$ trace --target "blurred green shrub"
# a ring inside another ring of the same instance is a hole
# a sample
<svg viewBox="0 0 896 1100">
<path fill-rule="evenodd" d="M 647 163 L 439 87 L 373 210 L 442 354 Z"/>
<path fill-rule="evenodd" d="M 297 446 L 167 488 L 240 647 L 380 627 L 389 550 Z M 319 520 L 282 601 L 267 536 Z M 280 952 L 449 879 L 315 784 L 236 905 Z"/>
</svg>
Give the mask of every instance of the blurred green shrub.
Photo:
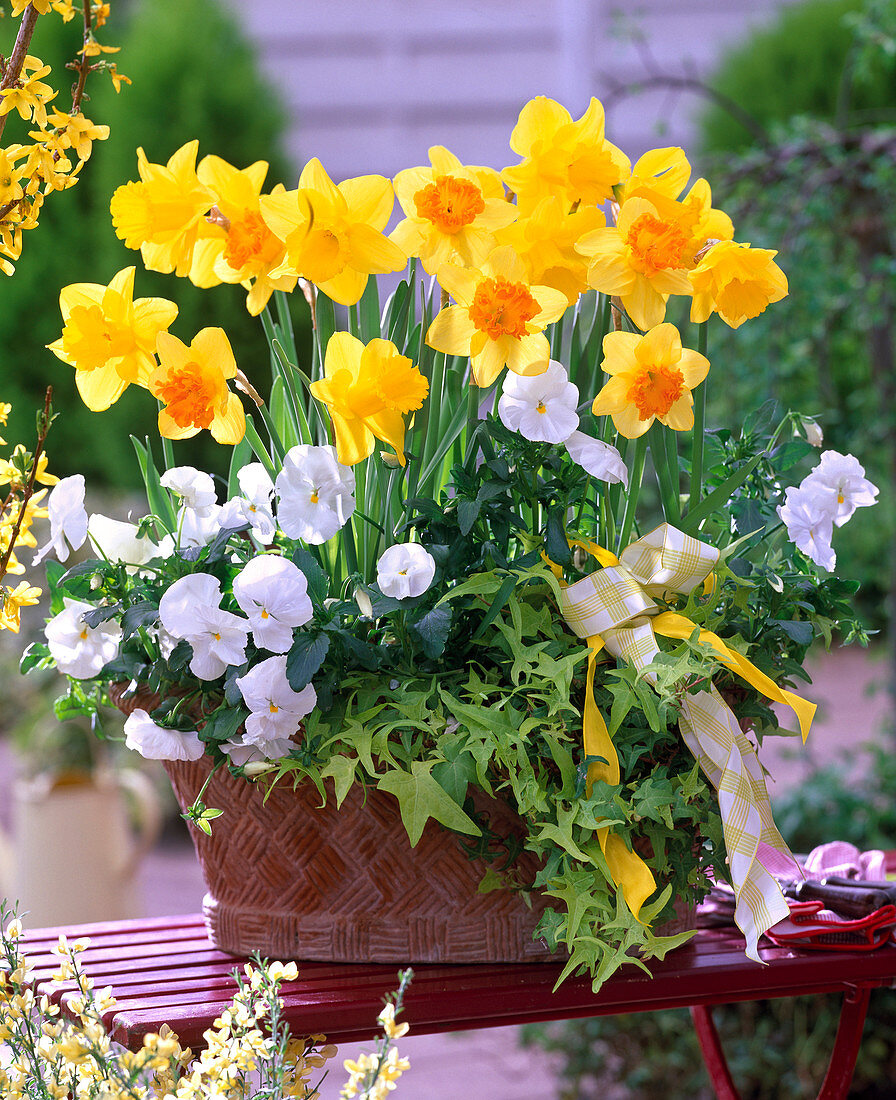
<svg viewBox="0 0 896 1100">
<path fill-rule="evenodd" d="M 712 88 L 745 109 L 764 130 L 795 115 L 807 115 L 840 125 L 844 111 L 868 125 L 880 119 L 883 111 L 896 105 L 896 54 L 874 47 L 879 25 L 887 19 L 893 24 L 892 0 L 810 0 L 783 7 L 775 21 L 726 53 L 709 82 Z M 754 135 L 724 107 L 714 104 L 704 112 L 701 128 L 705 151 L 744 151 L 754 144 Z"/>
<path fill-rule="evenodd" d="M 705 117 L 704 146 L 716 152 L 701 166 L 713 183 L 715 201 L 735 219 L 736 239 L 779 250 L 779 261 L 789 278 L 790 296 L 734 333 L 717 324 L 710 336 L 710 356 L 725 386 L 710 387 L 714 419 L 724 420 L 773 396 L 786 406 L 817 415 L 825 434 L 824 446 L 856 455 L 882 492 L 872 521 L 855 525 L 838 542 L 838 574 L 863 581 L 863 611 L 873 627 L 884 626 L 887 595 L 896 589 L 896 557 L 892 552 L 896 522 L 892 488 L 896 479 L 896 208 L 896 26 L 891 0 L 816 0 L 784 9 L 774 26 L 757 34 L 723 62 L 709 84 L 735 98 L 770 129 L 767 144 L 744 149 L 739 124 L 729 115 L 724 127 L 716 107 Z"/>
<path fill-rule="evenodd" d="M 55 422 L 48 443 L 52 471 L 60 475 L 81 471 L 95 487 L 134 488 L 141 484 L 128 434 L 156 436 L 156 404 L 147 393 L 132 386 L 107 413 L 89 413 L 75 390 L 73 371 L 44 348 L 62 331 L 57 292 L 70 282 L 107 283 L 122 266 L 137 265 L 135 297 L 163 296 L 178 303 L 180 313 L 171 330 L 187 343 L 203 326 L 218 325 L 226 329 L 239 363 L 250 377 L 266 379 L 269 356 L 260 321 L 246 313 L 244 289 L 235 285 L 198 290 L 186 280 L 143 270 L 139 252 L 127 250 L 114 234 L 108 200 L 116 187 L 137 175 L 136 147 L 142 145 L 150 161 L 164 163 L 185 142 L 198 137 L 201 156 L 214 152 L 239 168 L 261 159 L 271 162 L 265 189 L 280 181 L 293 187 L 295 174 L 281 149 L 284 118 L 275 90 L 260 76 L 252 51 L 234 18 L 214 0 L 145 0 L 138 4 L 114 4 L 113 16 L 127 21 L 109 37 L 123 48 L 116 56 L 120 69 L 134 81 L 116 96 L 109 81 L 96 79 L 86 111 L 96 121 L 110 124 L 110 139 L 98 144 L 78 186 L 57 196 L 42 212 L 40 231 L 30 236 L 14 277 L 0 284 L 0 399 L 13 403 L 9 437 L 27 439 L 33 436 L 34 414 L 48 382 L 55 387 L 55 407 L 63 413 Z M 70 27 L 56 17 L 39 20 L 31 50 L 57 70 L 72 50 Z M 201 437 L 175 444 L 175 459 L 225 473 L 231 451 Z M 307 311 L 297 307 L 298 334 L 308 331 Z"/>
</svg>

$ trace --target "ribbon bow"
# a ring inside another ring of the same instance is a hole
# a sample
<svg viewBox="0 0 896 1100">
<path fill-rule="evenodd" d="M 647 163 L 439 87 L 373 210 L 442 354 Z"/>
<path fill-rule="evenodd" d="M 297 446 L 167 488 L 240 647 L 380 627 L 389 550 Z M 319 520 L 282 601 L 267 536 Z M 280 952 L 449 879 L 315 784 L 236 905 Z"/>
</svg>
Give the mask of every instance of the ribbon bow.
<svg viewBox="0 0 896 1100">
<path fill-rule="evenodd" d="M 620 782 L 619 758 L 593 696 L 596 657 L 602 648 L 642 669 L 659 654 L 656 634 L 682 640 L 691 637 L 697 625 L 676 612 L 662 612 L 651 596 L 669 592 L 687 594 L 708 579 L 719 557 L 718 550 L 665 523 L 627 547 L 619 558 L 593 543 L 585 547 L 604 567 L 561 590 L 561 611 L 569 627 L 590 646 L 582 736 L 586 756 L 602 758 L 588 766 L 588 788 L 598 779 L 614 785 Z M 747 956 L 758 961 L 757 941 L 762 933 L 790 912 L 776 881 L 762 861 L 761 842 L 794 859 L 775 825 L 763 773 L 753 746 L 713 685 L 706 690 L 683 696 L 679 725 L 684 741 L 717 791 L 736 903 L 735 920 L 747 939 Z M 816 706 L 777 685 L 746 658 L 730 649 L 715 633 L 699 629 L 699 641 L 709 647 L 718 661 L 766 696 L 795 710 L 805 742 Z M 650 870 L 636 853 L 629 851 L 621 837 L 603 828 L 598 835 L 610 872 L 635 917 L 656 886 Z"/>
</svg>

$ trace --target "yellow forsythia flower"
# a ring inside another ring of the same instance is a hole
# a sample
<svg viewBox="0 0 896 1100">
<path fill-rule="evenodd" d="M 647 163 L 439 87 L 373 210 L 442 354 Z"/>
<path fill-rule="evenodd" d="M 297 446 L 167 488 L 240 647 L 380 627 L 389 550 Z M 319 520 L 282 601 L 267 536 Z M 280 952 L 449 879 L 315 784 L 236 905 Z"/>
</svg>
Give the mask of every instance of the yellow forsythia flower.
<svg viewBox="0 0 896 1100">
<path fill-rule="evenodd" d="M 188 438 L 207 428 L 218 443 L 237 444 L 245 433 L 245 415 L 239 398 L 228 389 L 226 380 L 236 376 L 237 367 L 228 338 L 221 328 L 206 328 L 197 333 L 189 347 L 168 332 L 160 332 L 157 341 L 159 365 L 148 378 L 148 389 L 166 406 L 158 413 L 159 434 L 172 439 Z"/>
<path fill-rule="evenodd" d="M 150 374 L 155 367 L 154 352 L 158 335 L 172 323 L 178 312 L 175 303 L 159 298 L 133 299 L 135 267 L 128 267 L 118 272 L 108 285 L 83 283 L 66 286 L 60 293 L 60 306 L 64 323 L 62 336 L 47 347 L 59 358 L 75 368 L 78 390 L 87 407 L 94 411 L 104 410 L 114 403 L 131 382 L 146 386 Z"/>
<path fill-rule="evenodd" d="M 21 581 L 14 589 L 9 589 L 4 586 L 0 587 L 0 595 L 2 595 L 2 607 L 0 607 L 0 627 L 17 633 L 20 627 L 20 613 L 21 607 L 37 604 L 42 590 L 32 586 L 25 581 Z"/>
<path fill-rule="evenodd" d="M 348 333 L 339 331 L 330 338 L 326 350 L 324 368 L 325 377 L 311 384 L 311 394 L 327 405 L 333 424 L 338 462 L 352 466 L 372 453 L 377 438 L 393 447 L 401 465 L 405 465 L 404 444 L 405 426 L 404 415 L 421 407 L 429 388 L 427 380 L 409 358 L 402 356 L 394 344 L 384 339 L 374 339 L 366 345 Z"/>
<path fill-rule="evenodd" d="M 708 360 L 696 351 L 682 347 L 680 334 L 674 325 L 664 322 L 643 335 L 619 331 L 607 333 L 603 342 L 604 359 L 601 366 L 610 379 L 593 401 L 592 412 L 596 415 L 610 414 L 617 430 L 628 439 L 642 436 L 656 419 L 676 431 L 689 430 L 694 423 L 692 389 L 706 378 L 710 365 Z"/>
<path fill-rule="evenodd" d="M 744 321 L 760 314 L 768 305 L 784 298 L 789 291 L 785 274 L 774 261 L 776 250 L 753 249 L 749 244 L 723 240 L 710 247 L 688 278 L 694 291 L 690 317 L 692 321 L 704 322 L 714 309 L 731 328 L 738 328 Z"/>
<path fill-rule="evenodd" d="M 426 342 L 435 349 L 451 355 L 469 356 L 473 382 L 481 387 L 491 386 L 505 365 L 520 375 L 541 374 L 546 370 L 550 359 L 550 345 L 543 333 L 544 326 L 557 320 L 569 305 L 565 294 L 548 286 L 529 284 L 523 263 L 511 248 L 505 246 L 494 250 L 479 270 L 463 269 L 454 265 L 443 265 L 438 274 L 439 282 L 458 304 L 444 309 L 436 316 L 426 335 Z"/>
</svg>

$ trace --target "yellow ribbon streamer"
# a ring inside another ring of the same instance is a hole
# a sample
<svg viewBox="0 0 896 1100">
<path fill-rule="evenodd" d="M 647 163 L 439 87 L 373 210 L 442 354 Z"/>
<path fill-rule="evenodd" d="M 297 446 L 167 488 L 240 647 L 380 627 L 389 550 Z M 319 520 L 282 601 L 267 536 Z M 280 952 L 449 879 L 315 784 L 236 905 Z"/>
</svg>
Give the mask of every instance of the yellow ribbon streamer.
<svg viewBox="0 0 896 1100">
<path fill-rule="evenodd" d="M 816 705 L 778 686 L 748 659 L 730 648 L 721 638 L 676 612 L 660 612 L 650 593 L 689 592 L 702 583 L 705 591 L 712 591 L 717 550 L 664 523 L 626 548 L 620 559 L 595 543 L 570 541 L 598 560 L 604 568 L 569 586 L 564 583 L 561 569 L 547 559 L 562 587 L 562 612 L 569 626 L 587 642 L 589 652 L 583 720 L 583 746 L 587 757 L 599 757 L 587 766 L 587 791 L 597 779 L 615 785 L 621 781 L 618 756 L 593 694 L 597 655 L 605 647 L 642 668 L 659 653 L 654 634 L 685 640 L 698 630 L 698 637 L 722 664 L 768 698 L 794 710 L 805 742 Z M 755 752 L 726 705 L 711 684 L 708 692 L 685 698 L 681 726 L 685 741 L 718 791 L 738 907 L 736 919 L 747 939 L 747 953 L 756 959 L 758 935 L 785 914 L 786 905 L 774 879 L 757 858 L 760 841 L 790 854 L 774 824 L 764 780 Z M 629 850 L 620 836 L 605 828 L 597 833 L 613 879 L 636 918 L 644 901 L 657 888 L 651 872 L 639 855 Z"/>
</svg>

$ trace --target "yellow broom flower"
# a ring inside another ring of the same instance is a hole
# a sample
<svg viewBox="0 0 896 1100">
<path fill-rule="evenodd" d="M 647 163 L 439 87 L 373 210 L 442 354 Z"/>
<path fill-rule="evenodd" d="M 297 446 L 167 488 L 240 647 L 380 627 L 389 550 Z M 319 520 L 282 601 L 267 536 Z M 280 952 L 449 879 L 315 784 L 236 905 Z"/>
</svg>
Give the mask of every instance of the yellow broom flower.
<svg viewBox="0 0 896 1100">
<path fill-rule="evenodd" d="M 350 466 L 371 455 L 377 438 L 393 447 L 402 466 L 406 463 L 404 452 L 405 415 L 422 407 L 430 384 L 408 357 L 402 356 L 394 344 L 384 339 L 374 339 L 366 345 L 349 333 L 337 332 L 329 339 L 325 355 L 324 378 L 311 384 L 311 393 L 327 406 L 332 418 L 338 462 Z"/>
<path fill-rule="evenodd" d="M 597 206 L 612 197 L 614 187 L 630 175 L 630 158 L 604 138 L 605 115 L 602 104 L 594 97 L 581 119 L 573 121 L 569 112 L 554 100 L 539 95 L 524 106 L 510 138 L 510 147 L 524 159 L 518 165 L 505 168 L 502 173 L 503 182 L 516 194 L 521 213 L 529 213 L 545 197 L 556 194 L 567 209 L 578 203 Z"/>
<path fill-rule="evenodd" d="M 510 224 L 517 216 L 518 210 L 507 201 L 498 173 L 489 168 L 463 165 L 457 157 L 442 146 L 433 146 L 429 151 L 431 167 L 410 168 L 399 172 L 394 181 L 395 193 L 406 216 L 389 236 L 410 256 L 419 256 L 424 269 L 433 275 L 444 262 L 456 262 L 473 267 L 478 266 L 495 246 L 494 232 Z"/>
<path fill-rule="evenodd" d="M 369 175 L 347 180 L 336 186 L 316 158 L 307 163 L 300 176 L 298 189 L 260 197 L 260 210 L 267 225 L 285 245 L 287 257 L 285 263 L 271 274 L 296 274 L 309 280 L 334 301 L 347 305 L 356 304 L 363 294 L 369 275 L 402 270 L 408 258 L 400 247 L 383 235 L 395 204 L 391 181 L 381 176 Z"/>
<path fill-rule="evenodd" d="M 128 267 L 117 273 L 108 285 L 84 283 L 67 285 L 60 293 L 60 304 L 64 325 L 61 337 L 47 347 L 60 359 L 74 368 L 77 388 L 87 407 L 94 411 L 104 410 L 117 400 L 131 382 L 145 386 L 155 363 L 154 352 L 158 335 L 172 323 L 179 311 L 174 303 L 160 298 L 133 299 L 135 267 Z"/>
<path fill-rule="evenodd" d="M 245 433 L 245 415 L 239 398 L 228 389 L 226 380 L 236 376 L 237 367 L 230 344 L 224 331 L 219 328 L 206 328 L 197 333 L 189 347 L 168 332 L 159 333 L 157 345 L 159 364 L 149 378 L 148 389 L 166 406 L 159 411 L 158 423 L 160 434 L 172 440 L 192 437 L 202 429 L 209 429 L 214 439 L 221 444 L 237 444 Z"/>
<path fill-rule="evenodd" d="M 746 320 L 758 315 L 770 304 L 784 298 L 789 291 L 786 276 L 774 261 L 776 250 L 754 249 L 747 243 L 723 240 L 711 246 L 688 277 L 694 292 L 690 317 L 692 321 L 703 322 L 715 310 L 729 326 L 736 329 Z"/>
<path fill-rule="evenodd" d="M 696 351 L 682 347 L 680 334 L 674 325 L 664 322 L 642 335 L 618 331 L 609 333 L 604 337 L 602 370 L 612 376 L 594 400 L 591 411 L 596 415 L 610 415 L 618 432 L 629 439 L 642 436 L 656 420 L 677 431 L 689 430 L 694 423 L 692 389 L 705 379 L 710 365 L 708 360 Z"/>
<path fill-rule="evenodd" d="M 494 250 L 478 271 L 445 264 L 438 273 L 439 283 L 458 304 L 444 309 L 436 316 L 426 335 L 426 343 L 445 354 L 470 356 L 471 380 L 481 387 L 491 386 L 505 365 L 519 375 L 537 375 L 546 371 L 550 357 L 550 345 L 542 330 L 562 315 L 569 303 L 564 293 L 546 285 L 531 285 L 527 279 L 524 265 L 511 247 L 505 246 Z"/>
</svg>

